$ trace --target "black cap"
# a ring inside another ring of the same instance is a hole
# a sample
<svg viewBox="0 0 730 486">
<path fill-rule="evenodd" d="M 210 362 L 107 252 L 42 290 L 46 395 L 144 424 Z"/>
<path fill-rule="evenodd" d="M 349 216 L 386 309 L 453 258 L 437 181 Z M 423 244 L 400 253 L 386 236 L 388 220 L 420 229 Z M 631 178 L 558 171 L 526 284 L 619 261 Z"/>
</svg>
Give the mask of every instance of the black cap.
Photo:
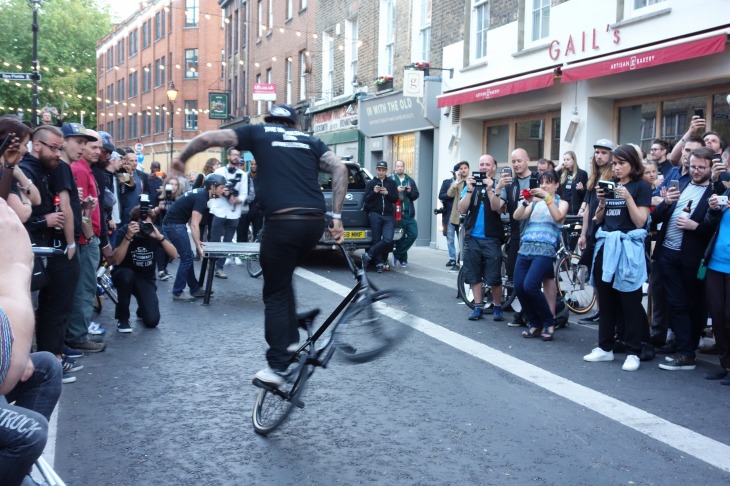
<svg viewBox="0 0 730 486">
<path fill-rule="evenodd" d="M 383 168 L 387 169 L 388 167 L 387 162 L 385 161 L 379 161 L 376 165 L 376 169 L 379 168 Z"/>
<path fill-rule="evenodd" d="M 268 112 L 264 119 L 265 122 L 270 122 L 278 120 L 282 120 L 290 122 L 292 124 L 297 124 L 297 115 L 296 110 L 292 107 L 285 104 L 279 105 L 274 105 Z"/>
</svg>

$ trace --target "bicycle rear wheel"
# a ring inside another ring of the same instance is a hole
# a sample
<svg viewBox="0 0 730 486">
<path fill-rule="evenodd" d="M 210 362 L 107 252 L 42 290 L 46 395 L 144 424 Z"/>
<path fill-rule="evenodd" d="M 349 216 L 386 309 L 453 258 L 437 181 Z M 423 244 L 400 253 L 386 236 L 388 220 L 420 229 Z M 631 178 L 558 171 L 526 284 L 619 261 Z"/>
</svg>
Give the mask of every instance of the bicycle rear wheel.
<svg viewBox="0 0 730 486">
<path fill-rule="evenodd" d="M 306 364 L 308 356 L 302 353 L 297 367 L 289 376 L 286 383 L 279 388 L 279 393 L 273 392 L 266 389 L 260 389 L 255 400 L 252 415 L 252 424 L 256 433 L 265 436 L 275 430 L 287 419 L 295 405 L 301 408 L 303 404 L 299 399 L 304 390 L 309 377 L 312 373 L 311 365 Z"/>
<path fill-rule="evenodd" d="M 588 269 L 585 265 L 580 264 L 580 257 L 574 253 L 561 258 L 557 268 L 556 281 L 559 294 L 563 296 L 566 305 L 570 310 L 576 314 L 585 314 L 593 307 L 596 301 L 596 295 L 593 287 L 590 283 L 590 277 Z"/>
<path fill-rule="evenodd" d="M 345 359 L 357 363 L 366 362 L 374 359 L 401 341 L 406 335 L 409 328 L 402 324 L 392 322 L 385 316 L 396 320 L 406 316 L 410 309 L 410 300 L 405 292 L 397 290 L 382 290 L 366 294 L 366 296 L 350 305 L 343 314 L 334 335 L 336 347 L 341 351 Z"/>
<path fill-rule="evenodd" d="M 470 285 L 465 282 L 465 276 L 463 265 L 457 276 L 457 289 L 460 297 L 469 308 L 473 309 L 475 306 L 473 292 Z M 515 299 L 515 294 L 513 285 L 506 282 L 506 278 L 503 277 L 501 308 L 506 309 L 512 304 Z M 491 308 L 494 304 L 494 297 L 490 286 L 483 286 L 483 301 L 485 308 Z M 502 275 L 505 276 L 506 259 L 503 259 L 502 270 Z"/>
<path fill-rule="evenodd" d="M 104 295 L 108 296 L 109 299 L 116 305 L 118 302 L 118 297 L 117 292 L 113 284 L 111 277 L 105 273 L 99 277 L 99 283 L 102 287 L 104 291 Z"/>
</svg>

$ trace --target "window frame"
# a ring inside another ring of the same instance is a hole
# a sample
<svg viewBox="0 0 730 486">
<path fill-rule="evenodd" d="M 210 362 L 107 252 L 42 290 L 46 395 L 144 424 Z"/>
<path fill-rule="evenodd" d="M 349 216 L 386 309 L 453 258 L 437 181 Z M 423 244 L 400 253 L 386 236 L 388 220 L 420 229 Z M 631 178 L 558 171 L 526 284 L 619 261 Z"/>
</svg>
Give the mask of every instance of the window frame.
<svg viewBox="0 0 730 486">
<path fill-rule="evenodd" d="M 189 131 L 193 131 L 198 130 L 199 125 L 198 122 L 198 114 L 199 116 L 197 100 L 184 100 L 184 130 Z"/>
</svg>

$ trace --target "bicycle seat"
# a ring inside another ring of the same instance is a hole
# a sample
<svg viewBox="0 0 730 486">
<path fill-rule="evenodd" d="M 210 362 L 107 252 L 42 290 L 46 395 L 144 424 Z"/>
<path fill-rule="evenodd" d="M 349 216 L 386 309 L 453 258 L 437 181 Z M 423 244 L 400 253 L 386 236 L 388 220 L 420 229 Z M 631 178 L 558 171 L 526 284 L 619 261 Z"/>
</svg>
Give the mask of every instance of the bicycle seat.
<svg viewBox="0 0 730 486">
<path fill-rule="evenodd" d="M 316 308 L 303 313 L 297 314 L 297 318 L 300 326 L 305 329 L 307 328 L 307 324 L 312 322 L 320 312 L 320 308 Z"/>
</svg>

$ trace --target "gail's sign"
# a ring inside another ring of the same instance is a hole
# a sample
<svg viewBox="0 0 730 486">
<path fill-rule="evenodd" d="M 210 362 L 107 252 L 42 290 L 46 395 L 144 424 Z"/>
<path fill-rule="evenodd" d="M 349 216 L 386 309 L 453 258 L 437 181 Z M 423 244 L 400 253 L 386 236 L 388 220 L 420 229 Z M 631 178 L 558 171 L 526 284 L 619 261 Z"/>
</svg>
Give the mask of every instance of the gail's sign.
<svg viewBox="0 0 730 486">
<path fill-rule="evenodd" d="M 619 29 L 611 29 L 610 25 L 606 24 L 606 30 L 595 28 L 589 31 L 584 31 L 577 35 L 570 34 L 563 45 L 558 39 L 552 40 L 548 48 L 548 54 L 553 61 L 557 61 L 561 58 L 567 58 L 571 56 L 576 56 L 578 52 L 583 53 L 600 49 L 602 44 L 611 42 L 616 45 L 620 42 L 620 33 Z"/>
</svg>

